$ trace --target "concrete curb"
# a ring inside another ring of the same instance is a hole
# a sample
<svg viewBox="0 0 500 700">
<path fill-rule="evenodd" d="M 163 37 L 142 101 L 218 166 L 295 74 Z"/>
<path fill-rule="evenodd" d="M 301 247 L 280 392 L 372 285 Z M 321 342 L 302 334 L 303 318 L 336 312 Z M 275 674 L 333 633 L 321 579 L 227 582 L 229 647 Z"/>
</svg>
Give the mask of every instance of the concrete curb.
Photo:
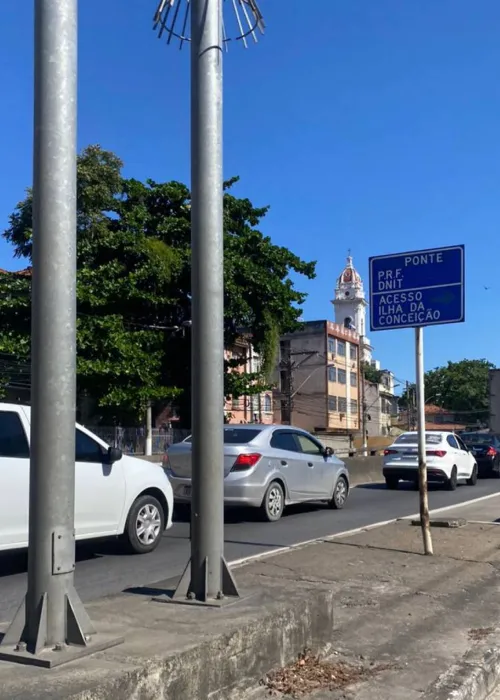
<svg viewBox="0 0 500 700">
<path fill-rule="evenodd" d="M 116 700 L 120 698 L 147 700 L 157 700 L 162 697 L 171 700 L 197 700 L 204 697 L 213 700 L 236 700 L 242 696 L 241 689 L 251 687 L 273 668 L 289 664 L 305 648 L 325 649 L 332 640 L 334 596 L 332 591 L 322 590 L 313 592 L 309 590 L 307 596 L 293 597 L 289 603 L 274 606 L 264 618 L 251 621 L 237 629 L 216 636 L 208 641 L 163 658 L 155 656 L 146 664 L 121 672 L 118 678 L 102 682 L 91 690 L 64 695 L 65 700 Z"/>
<path fill-rule="evenodd" d="M 500 682 L 500 628 L 491 633 L 486 641 L 478 643 L 468 651 L 460 662 L 452 666 L 432 683 L 423 695 L 421 700 L 486 700 Z"/>
</svg>

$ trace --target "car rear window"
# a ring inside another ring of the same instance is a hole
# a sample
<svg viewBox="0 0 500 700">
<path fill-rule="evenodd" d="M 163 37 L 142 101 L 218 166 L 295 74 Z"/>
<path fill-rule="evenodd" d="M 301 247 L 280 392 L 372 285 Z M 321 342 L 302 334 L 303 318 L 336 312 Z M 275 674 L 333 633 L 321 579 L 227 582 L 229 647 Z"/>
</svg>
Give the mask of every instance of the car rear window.
<svg viewBox="0 0 500 700">
<path fill-rule="evenodd" d="M 258 436 L 261 431 L 260 429 L 232 428 L 224 428 L 224 444 L 245 444 L 250 442 Z"/>
<path fill-rule="evenodd" d="M 224 444 L 246 444 L 252 441 L 261 431 L 261 429 L 230 428 L 224 428 Z M 192 436 L 188 436 L 183 442 L 188 443 L 192 443 Z"/>
<path fill-rule="evenodd" d="M 406 433 L 401 435 L 395 440 L 394 444 L 417 444 L 418 441 L 418 437 L 417 433 Z M 442 435 L 434 433 L 426 433 L 425 438 L 426 444 L 440 444 L 442 440 Z"/>
<path fill-rule="evenodd" d="M 477 433 L 460 434 L 460 436 L 466 444 L 482 444 L 489 445 L 494 444 L 495 440 L 495 436 L 493 434 Z"/>
</svg>

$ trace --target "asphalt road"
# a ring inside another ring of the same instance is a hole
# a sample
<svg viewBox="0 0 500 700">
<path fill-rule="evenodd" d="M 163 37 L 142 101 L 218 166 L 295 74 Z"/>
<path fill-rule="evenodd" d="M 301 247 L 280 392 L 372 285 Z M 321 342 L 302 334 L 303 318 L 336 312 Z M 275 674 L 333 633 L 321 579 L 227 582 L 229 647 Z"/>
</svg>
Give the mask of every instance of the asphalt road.
<svg viewBox="0 0 500 700">
<path fill-rule="evenodd" d="M 310 505 L 290 508 L 278 523 L 259 522 L 257 512 L 251 511 L 226 512 L 225 540 L 227 561 L 233 561 L 289 545 L 342 532 L 398 517 L 408 516 L 418 511 L 418 494 L 409 488 L 402 487 L 397 491 L 388 491 L 383 484 L 371 484 L 354 488 L 344 511 L 332 511 L 322 505 Z M 161 544 L 153 554 L 142 556 L 131 556 L 122 553 L 116 542 L 86 544 L 77 546 L 76 586 L 84 602 L 120 592 L 126 589 L 151 584 L 180 575 L 189 557 L 189 524 L 181 522 L 165 533 Z M 10 620 L 26 590 L 26 553 L 0 555 L 0 621 Z M 430 488 L 430 508 L 437 508 L 460 503 L 493 493 L 500 493 L 500 480 L 479 480 L 475 487 L 461 486 L 454 492 L 448 492 L 439 487 Z"/>
</svg>

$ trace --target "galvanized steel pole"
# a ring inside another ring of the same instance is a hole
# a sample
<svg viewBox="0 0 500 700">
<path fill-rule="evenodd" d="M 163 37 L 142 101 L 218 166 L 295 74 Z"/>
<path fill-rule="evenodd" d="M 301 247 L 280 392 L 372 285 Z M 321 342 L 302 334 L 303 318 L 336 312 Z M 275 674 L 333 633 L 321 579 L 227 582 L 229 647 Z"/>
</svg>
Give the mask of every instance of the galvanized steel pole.
<svg viewBox="0 0 500 700">
<path fill-rule="evenodd" d="M 27 596 L 3 639 L 0 658 L 51 666 L 71 659 L 75 646 L 86 647 L 94 630 L 74 588 L 75 548 L 74 520 L 75 490 L 76 320 L 76 173 L 77 61 L 77 0 L 35 0 L 35 53 L 33 228 L 32 331 L 32 394 L 30 460 L 28 580 Z M 8 646 L 14 644 L 14 651 L 9 653 Z"/>
<path fill-rule="evenodd" d="M 182 47 L 186 41 L 191 43 L 191 164 L 192 366 L 192 486 L 191 557 L 173 596 L 161 596 L 155 599 L 164 602 L 189 600 L 210 605 L 219 605 L 227 596 L 238 597 L 238 591 L 224 558 L 224 445 L 223 436 L 224 414 L 224 281 L 223 258 L 223 145 L 222 122 L 223 90 L 223 51 L 229 41 L 241 41 L 246 48 L 248 36 L 257 41 L 256 31 L 264 32 L 264 21 L 256 0 L 234 0 L 226 5 L 232 9 L 226 19 L 233 18 L 234 36 L 226 35 L 227 23 L 223 19 L 223 0 L 160 0 L 154 18 L 154 29 L 170 43 L 176 37 Z M 190 31 L 186 33 L 190 16 Z"/>
<path fill-rule="evenodd" d="M 223 492 L 224 352 L 223 246 L 223 168 L 222 145 L 223 69 L 222 0 L 192 0 L 191 17 L 191 177 L 192 199 L 191 219 L 192 271 L 192 387 L 193 477 L 191 577 L 193 593 L 215 599 L 222 592 L 221 567 L 224 538 Z"/>
<path fill-rule="evenodd" d="M 426 456 L 425 411 L 424 355 L 423 338 L 423 328 L 418 326 L 415 330 L 416 375 L 417 412 L 418 440 L 418 469 L 420 522 L 422 531 L 424 550 L 425 555 L 433 555 L 433 548 L 430 527 L 430 522 L 428 500 L 428 490 Z"/>
<path fill-rule="evenodd" d="M 39 0 L 35 5 L 35 96 L 34 135 L 32 358 L 31 467 L 30 476 L 30 531 L 26 617 L 29 641 L 34 641 L 38 633 L 37 608 L 46 600 L 47 628 L 44 646 L 66 643 L 66 590 L 73 581 L 74 557 L 74 488 L 76 373 L 76 137 L 77 87 L 77 0 Z M 53 572 L 52 555 L 60 545 L 61 559 L 57 566 L 61 573 Z"/>
</svg>

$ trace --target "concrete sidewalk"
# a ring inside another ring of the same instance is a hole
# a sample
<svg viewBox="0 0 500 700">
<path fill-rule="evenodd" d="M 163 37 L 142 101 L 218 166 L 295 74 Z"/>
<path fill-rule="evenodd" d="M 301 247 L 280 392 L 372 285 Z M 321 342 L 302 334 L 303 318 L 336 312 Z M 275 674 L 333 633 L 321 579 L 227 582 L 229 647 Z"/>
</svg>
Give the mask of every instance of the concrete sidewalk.
<svg viewBox="0 0 500 700">
<path fill-rule="evenodd" d="M 500 530 L 496 524 L 470 524 L 456 529 L 433 528 L 435 557 L 423 557 L 420 529 L 405 521 L 273 555 L 240 568 L 235 572 L 243 600 L 220 610 L 150 602 L 160 590 L 140 589 L 86 606 L 101 631 L 126 637 L 124 645 L 48 670 L 0 663 L 0 700 L 49 699 L 123 700 L 241 700 L 247 692 L 249 698 L 268 697 L 273 679 L 290 678 L 281 670 L 308 647 L 315 665 L 318 652 L 331 663 L 326 672 L 317 664 L 313 672 L 322 671 L 323 682 L 312 696 L 305 680 L 298 688 L 289 683 L 289 691 L 307 691 L 296 697 L 325 698 L 354 698 L 358 700 L 444 700 L 452 697 L 449 690 L 463 671 L 464 662 L 479 669 L 498 644 L 498 670 L 500 666 L 500 632 L 496 628 L 500 615 L 499 569 L 500 565 Z M 480 513 L 490 518 L 500 511 L 500 496 L 482 502 Z M 475 695 L 454 695 L 471 700 L 484 700 L 486 693 L 476 687 Z M 489 664 L 483 684 L 491 682 L 496 666 Z M 260 678 L 269 678 L 270 688 L 258 684 Z M 453 511 L 453 517 L 462 517 L 459 507 Z"/>
</svg>

